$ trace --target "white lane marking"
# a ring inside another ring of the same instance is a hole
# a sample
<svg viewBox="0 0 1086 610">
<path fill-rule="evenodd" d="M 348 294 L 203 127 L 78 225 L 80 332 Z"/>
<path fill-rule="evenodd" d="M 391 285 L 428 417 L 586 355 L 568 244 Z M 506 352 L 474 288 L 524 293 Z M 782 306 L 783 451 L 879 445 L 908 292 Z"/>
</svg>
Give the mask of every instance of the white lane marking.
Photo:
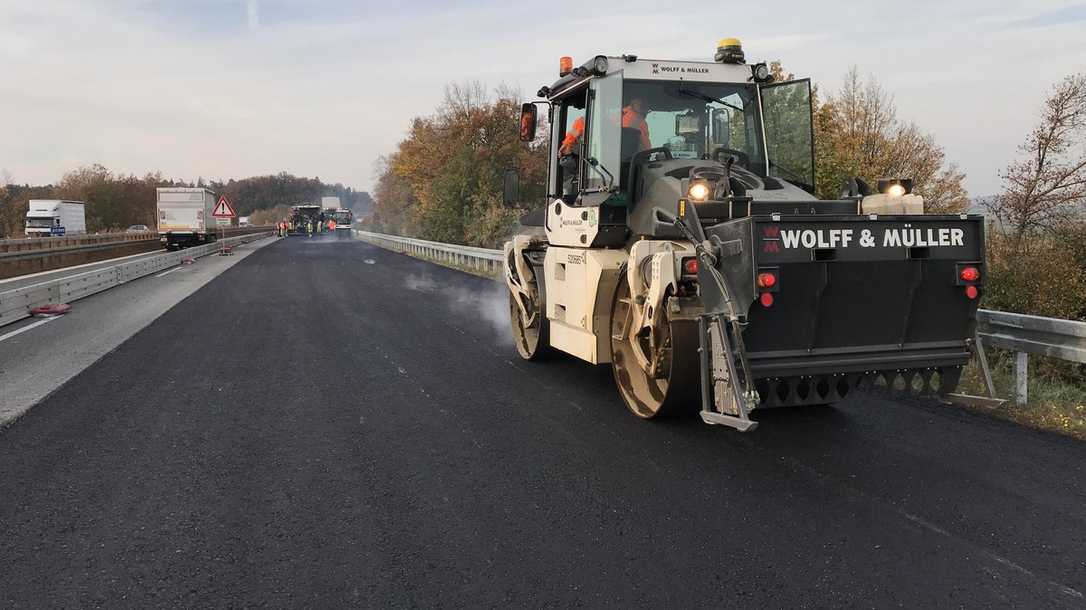
<svg viewBox="0 0 1086 610">
<path fill-rule="evenodd" d="M 56 269 L 24 275 L 16 276 L 11 278 L 0 280 L 0 284 L 33 278 L 39 276 L 50 274 L 57 274 L 94 265 L 101 265 L 106 266 L 110 263 L 136 257 L 153 255 L 161 253 L 160 251 L 152 251 L 115 258 Z"/>
<path fill-rule="evenodd" d="M 184 267 L 180 266 L 179 266 L 159 274 L 155 275 L 155 278 L 159 278 L 174 272 L 184 269 Z"/>
<path fill-rule="evenodd" d="M 41 326 L 54 320 L 61 316 L 54 316 L 46 318 L 40 320 L 19 329 L 0 336 L 0 343 L 32 329 Z"/>
</svg>

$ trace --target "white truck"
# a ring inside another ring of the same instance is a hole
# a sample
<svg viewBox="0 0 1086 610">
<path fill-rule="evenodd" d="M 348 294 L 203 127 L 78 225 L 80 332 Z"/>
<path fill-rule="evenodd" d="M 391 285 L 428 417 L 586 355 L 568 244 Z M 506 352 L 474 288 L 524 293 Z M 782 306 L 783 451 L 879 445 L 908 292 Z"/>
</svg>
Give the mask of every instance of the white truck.
<svg viewBox="0 0 1086 610">
<path fill-rule="evenodd" d="M 334 229 L 335 233 L 338 238 L 350 238 L 353 225 L 353 214 L 352 210 L 345 208 L 340 208 L 335 211 L 333 218 L 335 225 Z"/>
<path fill-rule="evenodd" d="M 85 206 L 83 202 L 63 200 L 30 200 L 25 222 L 25 227 L 24 231 L 27 237 L 40 237 L 81 235 L 86 233 L 85 214 Z"/>
<path fill-rule="evenodd" d="M 335 214 L 336 210 L 341 208 L 340 198 L 333 196 L 321 197 L 321 204 L 322 212 L 330 219 Z"/>
<path fill-rule="evenodd" d="M 158 187 L 157 192 L 157 213 L 158 233 L 168 249 L 173 250 L 206 243 L 216 240 L 216 223 L 212 215 L 217 199 L 215 193 L 203 187 Z"/>
</svg>

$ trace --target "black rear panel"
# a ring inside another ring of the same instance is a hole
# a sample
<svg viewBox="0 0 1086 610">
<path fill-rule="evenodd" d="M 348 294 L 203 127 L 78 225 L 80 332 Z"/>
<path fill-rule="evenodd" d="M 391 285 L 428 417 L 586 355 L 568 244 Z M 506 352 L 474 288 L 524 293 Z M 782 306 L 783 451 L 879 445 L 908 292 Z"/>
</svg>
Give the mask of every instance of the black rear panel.
<svg viewBox="0 0 1086 610">
<path fill-rule="evenodd" d="M 759 217 L 750 224 L 755 278 L 759 272 L 776 273 L 777 283 L 771 290 L 756 289 L 743 337 L 754 376 L 767 377 L 961 366 L 970 358 L 967 340 L 972 336 L 978 299 L 969 299 L 958 276 L 962 263 L 983 266 L 983 234 L 981 217 L 937 216 L 886 217 L 873 220 L 865 216 L 838 217 Z M 758 297 L 763 291 L 772 294 L 772 303 L 766 307 Z"/>
</svg>

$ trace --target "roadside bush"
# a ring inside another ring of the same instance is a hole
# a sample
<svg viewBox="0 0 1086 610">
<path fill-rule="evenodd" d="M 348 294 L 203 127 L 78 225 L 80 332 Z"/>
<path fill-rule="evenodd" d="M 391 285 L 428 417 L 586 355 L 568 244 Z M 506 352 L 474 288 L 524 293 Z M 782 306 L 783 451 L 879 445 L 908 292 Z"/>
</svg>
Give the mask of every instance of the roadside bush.
<svg viewBox="0 0 1086 610">
<path fill-rule="evenodd" d="M 1059 239 L 1043 235 L 1031 235 L 1029 247 L 1015 251 L 1012 239 L 997 232 L 990 234 L 987 243 L 988 274 L 983 304 L 985 308 L 1050 317 L 1086 320 L 1086 246 L 1080 241 L 1064 238 Z M 1078 234 L 1086 233 L 1082 227 L 1077 227 Z"/>
</svg>

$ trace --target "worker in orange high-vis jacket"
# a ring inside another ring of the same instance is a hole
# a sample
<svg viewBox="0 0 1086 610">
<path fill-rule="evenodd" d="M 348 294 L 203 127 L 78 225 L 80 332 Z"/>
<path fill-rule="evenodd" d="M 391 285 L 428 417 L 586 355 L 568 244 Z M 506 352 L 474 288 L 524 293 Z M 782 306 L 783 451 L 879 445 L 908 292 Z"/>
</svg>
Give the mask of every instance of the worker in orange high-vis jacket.
<svg viewBox="0 0 1086 610">
<path fill-rule="evenodd" d="M 575 120 L 566 133 L 559 150 L 559 156 L 570 155 L 583 137 L 585 128 L 585 118 L 582 116 Z"/>
<path fill-rule="evenodd" d="M 638 129 L 640 133 L 640 150 L 646 150 L 651 148 L 648 126 L 645 120 L 646 104 L 642 98 L 634 98 L 622 110 L 622 128 Z M 585 127 L 585 120 L 583 116 L 576 119 L 567 131 L 559 150 L 559 156 L 570 155 L 583 138 Z"/>
<path fill-rule="evenodd" d="M 633 98 L 628 105 L 623 108 L 622 115 L 622 128 L 638 129 L 640 133 L 640 150 L 647 150 L 651 148 L 651 144 L 649 136 L 649 131 L 645 117 L 647 109 L 645 102 L 642 98 Z"/>
</svg>

